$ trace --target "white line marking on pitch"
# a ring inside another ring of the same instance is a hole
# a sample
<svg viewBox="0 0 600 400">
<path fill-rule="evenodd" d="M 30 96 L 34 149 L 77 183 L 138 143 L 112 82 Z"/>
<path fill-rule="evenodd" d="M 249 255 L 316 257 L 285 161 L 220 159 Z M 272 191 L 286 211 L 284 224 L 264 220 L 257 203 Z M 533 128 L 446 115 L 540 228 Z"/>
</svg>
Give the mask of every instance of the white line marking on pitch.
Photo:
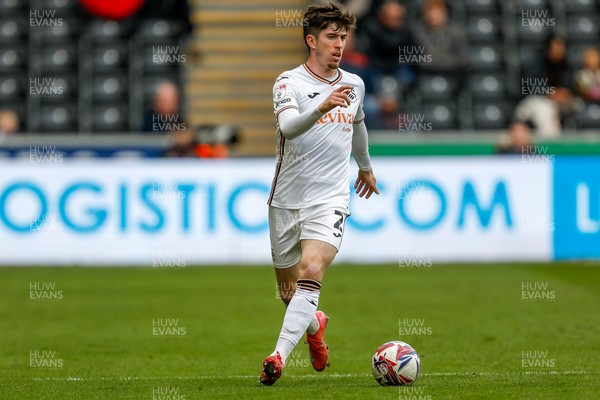
<svg viewBox="0 0 600 400">
<path fill-rule="evenodd" d="M 218 376 L 198 375 L 200 376 L 148 377 L 54 377 L 41 377 L 25 378 L 37 381 L 109 381 L 120 380 L 124 381 L 131 380 L 137 381 L 154 380 L 166 380 L 170 379 L 187 380 L 224 378 L 229 379 L 250 379 L 257 378 L 259 375 L 244 375 Z M 570 371 L 525 371 L 521 372 L 517 371 L 507 372 L 441 372 L 422 373 L 423 376 L 439 377 L 444 376 L 501 376 L 514 374 L 535 375 L 580 375 L 587 374 L 589 371 L 582 371 L 572 370 Z M 296 375 L 295 378 L 350 378 L 369 377 L 371 374 L 343 374 L 333 373 L 335 374 L 319 375 L 315 374 L 305 375 Z M 10 378 L 2 377 L 0 380 L 21 380 L 21 378 Z"/>
</svg>

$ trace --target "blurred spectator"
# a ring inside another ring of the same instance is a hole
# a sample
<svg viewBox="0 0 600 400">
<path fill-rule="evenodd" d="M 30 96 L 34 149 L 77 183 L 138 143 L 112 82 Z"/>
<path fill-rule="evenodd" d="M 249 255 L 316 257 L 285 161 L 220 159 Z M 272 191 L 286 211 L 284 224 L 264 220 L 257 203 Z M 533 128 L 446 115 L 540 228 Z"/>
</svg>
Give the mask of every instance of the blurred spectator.
<svg viewBox="0 0 600 400">
<path fill-rule="evenodd" d="M 535 129 L 536 135 L 549 138 L 554 138 L 560 136 L 561 131 L 560 114 L 559 104 L 550 97 L 538 96 L 529 96 L 517 104 L 515 111 L 515 118 L 519 121 L 531 121 Z"/>
<path fill-rule="evenodd" d="M 520 122 L 514 122 L 509 126 L 508 133 L 498 146 L 496 150 L 497 154 L 525 154 L 528 152 L 523 150 L 532 145 L 532 138 L 529 127 L 526 123 Z"/>
<path fill-rule="evenodd" d="M 575 86 L 578 93 L 586 102 L 600 102 L 600 52 L 595 48 L 590 48 L 585 51 L 583 58 L 583 68 L 575 73 Z"/>
<path fill-rule="evenodd" d="M 400 90 L 413 84 L 415 80 L 415 73 L 411 65 L 399 65 L 399 49 L 409 49 L 415 46 L 411 33 L 405 23 L 405 17 L 406 11 L 404 6 L 396 0 L 386 0 L 380 7 L 375 18 L 371 18 L 366 21 L 364 30 L 367 42 L 366 47 L 370 62 L 371 72 L 376 84 L 387 75 L 392 76 L 397 79 L 400 86 Z"/>
<path fill-rule="evenodd" d="M 19 130 L 19 120 L 18 116 L 16 112 L 12 110 L 0 110 L 0 141 L 4 140 L 5 138 Z"/>
<path fill-rule="evenodd" d="M 379 106 L 377 97 L 375 94 L 375 87 L 372 76 L 369 69 L 369 60 L 366 54 L 358 50 L 356 44 L 356 37 L 354 32 L 349 32 L 347 38 L 343 56 L 340 67 L 349 72 L 360 76 L 363 80 L 365 84 L 365 96 L 363 104 L 363 108 L 366 118 L 365 122 L 369 128 L 376 129 L 371 124 L 379 112 Z"/>
<path fill-rule="evenodd" d="M 171 82 L 165 82 L 158 85 L 155 92 L 152 109 L 146 112 L 144 116 L 142 130 L 146 132 L 158 132 L 178 130 L 172 127 L 180 127 L 183 121 L 179 109 L 179 91 L 177 86 Z"/>
<path fill-rule="evenodd" d="M 426 72 L 441 73 L 452 73 L 459 72 L 462 68 L 466 66 L 467 58 L 467 38 L 466 31 L 460 26 L 448 21 L 448 11 L 445 1 L 441 0 L 428 0 L 424 3 L 423 10 L 423 21 L 417 22 L 413 28 L 413 34 L 417 45 L 422 46 L 424 50 L 424 54 L 430 56 L 430 62 L 419 64 L 419 69 Z"/>
<path fill-rule="evenodd" d="M 577 104 L 570 89 L 571 85 L 569 68 L 566 57 L 566 45 L 563 38 L 556 36 L 550 36 L 546 42 L 543 54 L 538 58 L 539 62 L 534 62 L 526 69 L 522 83 L 526 93 L 538 95 L 533 99 L 528 98 L 522 101 L 517 107 L 517 119 L 531 119 L 535 126 L 536 133 L 550 137 L 558 136 L 562 127 L 574 127 Z"/>
<path fill-rule="evenodd" d="M 378 130 L 383 130 L 398 131 L 399 127 L 399 122 L 400 108 L 396 96 L 389 94 L 383 94 L 378 99 L 378 104 L 379 106 L 376 114 L 370 120 L 368 127 L 369 129 Z M 369 122 L 368 116 L 364 123 Z"/>
</svg>

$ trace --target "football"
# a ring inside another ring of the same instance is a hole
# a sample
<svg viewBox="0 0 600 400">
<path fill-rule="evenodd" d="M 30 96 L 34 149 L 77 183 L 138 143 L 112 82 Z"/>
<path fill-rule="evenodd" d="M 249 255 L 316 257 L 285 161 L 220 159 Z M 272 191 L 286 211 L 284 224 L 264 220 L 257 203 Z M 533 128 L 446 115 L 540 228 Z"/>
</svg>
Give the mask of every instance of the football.
<svg viewBox="0 0 600 400">
<path fill-rule="evenodd" d="M 379 347 L 372 358 L 372 372 L 375 379 L 381 386 L 408 386 L 414 383 L 419 375 L 420 367 L 420 359 L 414 348 L 408 344 L 400 341 L 390 341 Z"/>
</svg>

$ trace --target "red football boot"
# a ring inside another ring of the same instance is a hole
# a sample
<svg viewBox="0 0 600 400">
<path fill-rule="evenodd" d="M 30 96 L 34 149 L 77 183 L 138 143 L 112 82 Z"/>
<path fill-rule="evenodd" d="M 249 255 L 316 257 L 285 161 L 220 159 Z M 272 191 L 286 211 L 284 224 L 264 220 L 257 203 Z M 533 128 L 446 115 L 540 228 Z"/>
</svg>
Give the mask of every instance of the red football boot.
<svg viewBox="0 0 600 400">
<path fill-rule="evenodd" d="M 260 383 L 267 386 L 273 385 L 281 375 L 285 367 L 280 355 L 277 351 L 276 355 L 267 357 L 263 363 L 263 368 L 259 380 Z"/>
<path fill-rule="evenodd" d="M 307 342 L 309 345 L 309 350 L 312 366 L 317 371 L 322 371 L 329 365 L 328 358 L 329 349 L 324 339 L 324 334 L 329 318 L 323 311 L 316 311 L 315 316 L 319 322 L 319 330 L 313 335 L 307 335 Z"/>
</svg>

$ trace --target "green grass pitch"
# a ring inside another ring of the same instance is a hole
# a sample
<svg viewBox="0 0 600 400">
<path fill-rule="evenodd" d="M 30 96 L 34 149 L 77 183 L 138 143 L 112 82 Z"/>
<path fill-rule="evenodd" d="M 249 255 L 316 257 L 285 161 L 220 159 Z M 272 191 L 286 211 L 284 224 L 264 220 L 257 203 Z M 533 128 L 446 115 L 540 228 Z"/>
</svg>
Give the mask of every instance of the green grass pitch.
<svg viewBox="0 0 600 400">
<path fill-rule="evenodd" d="M 189 400 L 196 399 L 384 399 L 407 400 L 456 399 L 600 399 L 600 264 L 571 263 L 544 265 L 449 265 L 410 269 L 391 266 L 333 265 L 326 274 L 319 307 L 331 316 L 326 336 L 330 349 L 330 368 L 318 374 L 309 365 L 306 345 L 302 341 L 292 355 L 283 376 L 273 387 L 262 387 L 257 380 L 263 358 L 271 352 L 281 326 L 284 308 L 277 298 L 273 272 L 271 267 L 187 267 L 179 269 L 125 268 L 0 268 L 0 399 L 105 399 Z M 401 340 L 412 344 L 421 356 L 421 376 L 411 388 L 379 387 L 370 373 L 370 358 L 379 345 L 390 340 Z"/>
</svg>

